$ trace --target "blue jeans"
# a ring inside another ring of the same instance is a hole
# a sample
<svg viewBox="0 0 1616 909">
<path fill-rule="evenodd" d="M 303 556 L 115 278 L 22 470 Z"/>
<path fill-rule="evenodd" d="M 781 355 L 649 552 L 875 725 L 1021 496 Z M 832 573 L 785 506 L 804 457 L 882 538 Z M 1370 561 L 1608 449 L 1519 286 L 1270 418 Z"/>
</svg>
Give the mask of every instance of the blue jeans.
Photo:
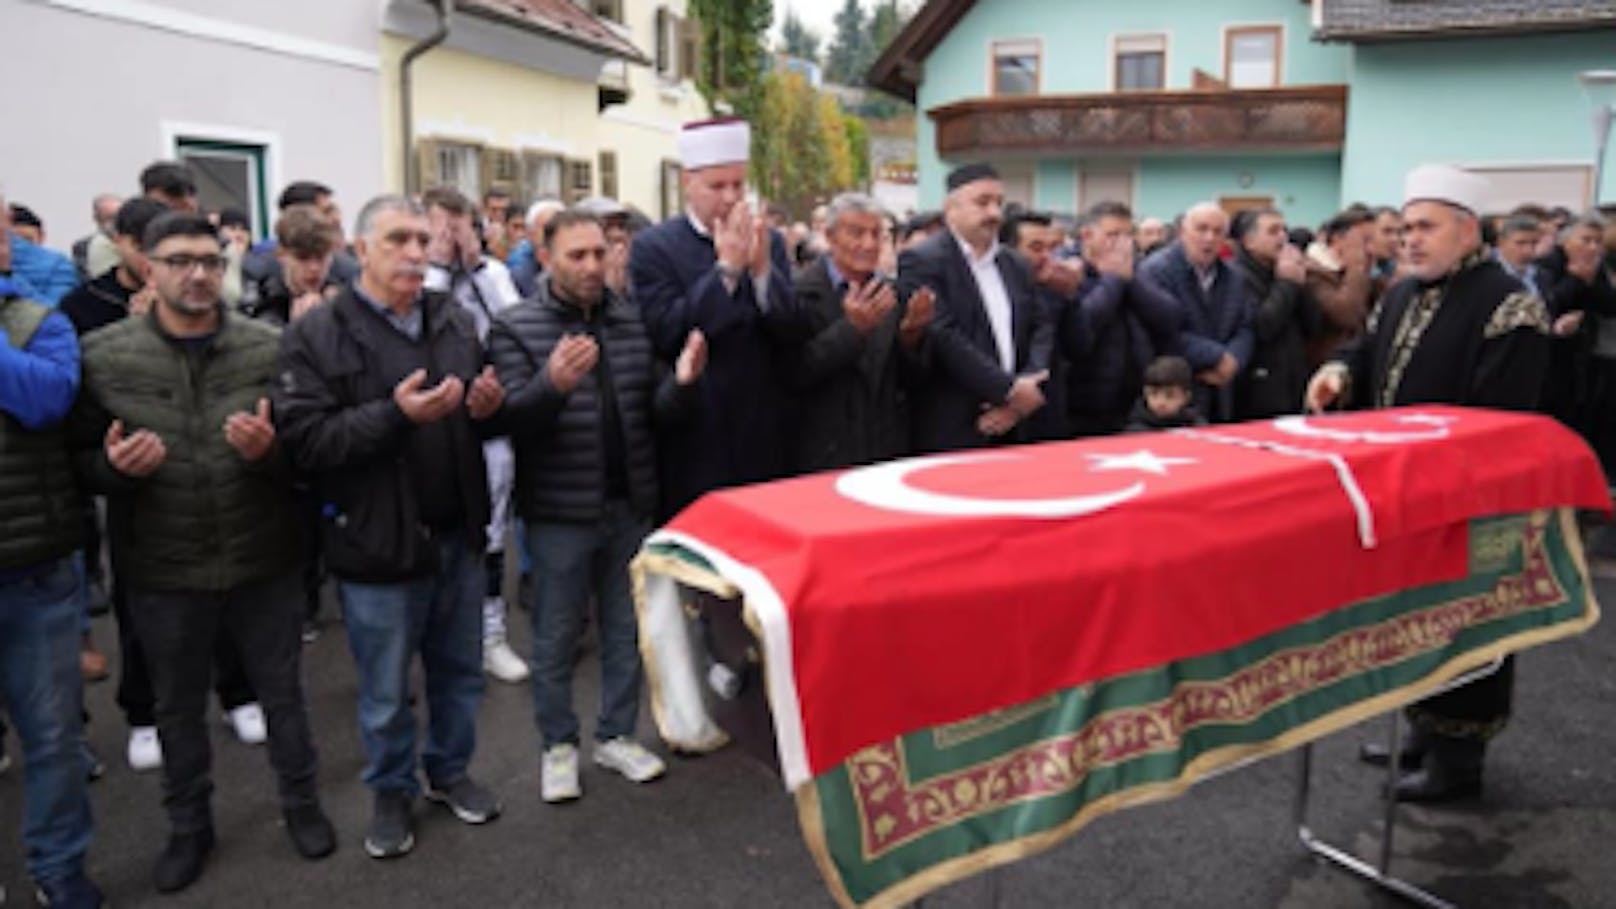
<svg viewBox="0 0 1616 909">
<path fill-rule="evenodd" d="M 438 567 L 433 575 L 402 583 L 371 584 L 340 580 L 339 589 L 350 648 L 357 664 L 359 679 L 359 722 L 368 760 L 363 780 L 372 790 L 416 793 L 416 718 L 409 702 L 410 667 L 416 652 L 421 656 L 429 715 L 427 741 L 421 755 L 421 765 L 434 788 L 450 787 L 464 779 L 475 747 L 475 718 L 485 686 L 482 664 L 483 552 L 468 548 L 466 534 L 457 532 L 438 538 Z"/>
<path fill-rule="evenodd" d="M 92 833 L 82 726 L 82 681 L 78 661 L 85 593 L 81 560 L 70 555 L 20 579 L 0 581 L 0 694 L 21 745 L 25 777 L 23 838 L 30 875 L 43 884 L 80 875 Z"/>
<path fill-rule="evenodd" d="M 602 518 L 593 524 L 528 522 L 526 543 L 534 563 L 535 601 L 530 612 L 534 628 L 534 672 L 532 676 L 537 723 L 545 749 L 557 744 L 579 742 L 579 725 L 572 703 L 572 679 L 575 667 L 575 651 L 585 609 L 592 594 L 598 606 L 602 680 L 600 709 L 595 732 L 597 742 L 633 734 L 637 723 L 642 675 L 629 565 L 650 529 L 648 520 L 636 515 L 627 502 L 608 501 Z"/>
</svg>

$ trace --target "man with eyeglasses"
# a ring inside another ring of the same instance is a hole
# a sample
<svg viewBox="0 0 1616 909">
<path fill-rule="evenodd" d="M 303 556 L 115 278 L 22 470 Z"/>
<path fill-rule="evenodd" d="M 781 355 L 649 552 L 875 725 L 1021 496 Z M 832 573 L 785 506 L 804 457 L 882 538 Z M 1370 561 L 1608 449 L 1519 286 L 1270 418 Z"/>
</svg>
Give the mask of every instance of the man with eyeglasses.
<svg viewBox="0 0 1616 909">
<path fill-rule="evenodd" d="M 332 302 L 316 307 L 286 328 L 274 401 L 277 429 L 295 463 L 313 476 L 322 513 L 322 547 L 328 569 L 338 580 L 349 642 L 359 673 L 359 722 L 368 761 L 363 780 L 374 793 L 373 815 L 364 848 L 375 859 L 403 856 L 414 846 L 412 806 L 424 770 L 427 798 L 445 805 L 464 823 L 484 824 L 500 814 L 500 802 L 467 774 L 475 743 L 475 715 L 483 694 L 482 560 L 491 507 L 481 443 L 503 403 L 504 392 L 484 356 L 471 315 L 448 294 L 424 290 L 432 233 L 421 205 L 402 196 L 380 196 L 361 209 L 355 234 L 362 275 Z M 418 653 L 424 670 L 429 729 L 417 760 L 416 716 L 409 700 L 410 667 Z"/>
<path fill-rule="evenodd" d="M 110 497 L 111 532 L 131 615 L 151 672 L 163 758 L 164 802 L 171 834 L 155 868 L 154 881 L 159 892 L 181 891 L 199 877 L 214 843 L 209 736 L 205 716 L 217 637 L 230 636 L 267 716 L 269 751 L 289 836 L 300 855 L 317 860 L 334 850 L 334 833 L 316 798 L 316 763 L 299 675 L 301 646 L 300 529 L 290 474 L 270 418 L 268 394 L 275 375 L 279 336 L 273 328 L 229 311 L 219 296 L 226 261 L 212 225 L 199 215 L 179 211 L 162 214 L 146 227 L 143 244 L 156 303 L 145 316 L 125 319 L 84 338 L 83 389 L 71 424 L 79 471 L 87 486 Z"/>
</svg>

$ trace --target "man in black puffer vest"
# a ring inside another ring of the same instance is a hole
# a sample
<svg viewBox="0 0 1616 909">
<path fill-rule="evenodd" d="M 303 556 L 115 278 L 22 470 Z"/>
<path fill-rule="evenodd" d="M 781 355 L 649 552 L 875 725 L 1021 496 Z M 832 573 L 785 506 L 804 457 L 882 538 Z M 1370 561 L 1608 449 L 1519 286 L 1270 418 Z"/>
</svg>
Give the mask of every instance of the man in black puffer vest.
<svg viewBox="0 0 1616 909">
<path fill-rule="evenodd" d="M 28 855 L 28 870 L 48 905 L 89 909 L 102 905 L 101 893 L 85 875 L 83 866 L 92 831 L 83 752 L 79 650 L 84 590 L 82 562 L 76 552 L 83 541 L 82 502 L 71 471 L 67 437 L 61 425 L 79 387 L 79 350 L 70 321 L 42 304 L 18 298 L 8 278 L 9 254 L 0 222 L 0 701 L 5 703 L 21 743 L 24 772 L 22 840 Z"/>
<path fill-rule="evenodd" d="M 302 555 L 290 470 L 278 447 L 267 400 L 280 342 L 276 330 L 228 311 L 219 296 L 225 261 L 213 227 L 199 215 L 171 211 L 151 221 L 144 236 L 148 276 L 157 298 L 151 311 L 90 334 L 84 341 L 84 388 L 72 423 L 80 473 L 90 488 L 109 496 L 109 525 L 132 618 L 152 677 L 158 732 L 164 752 L 164 800 L 172 833 L 154 873 L 159 892 L 185 889 L 200 875 L 213 843 L 209 739 L 205 715 L 217 638 L 230 636 L 267 715 L 270 760 L 276 773 L 288 834 L 304 858 L 322 858 L 334 849 L 334 831 L 317 803 L 315 755 L 300 681 L 301 603 L 298 576 Z"/>
<path fill-rule="evenodd" d="M 556 215 L 545 228 L 543 255 L 548 277 L 529 300 L 498 315 L 490 334 L 490 350 L 502 383 L 510 389 L 506 417 L 513 429 L 516 464 L 515 506 L 527 525 L 526 541 L 533 559 L 537 597 L 533 607 L 536 717 L 544 747 L 541 794 L 549 803 L 577 798 L 579 724 L 572 707 L 571 689 L 576 641 L 585 607 L 592 597 L 599 607 L 602 682 L 601 707 L 595 729 L 594 762 L 641 783 L 662 775 L 663 761 L 632 739 L 638 715 L 641 672 L 629 564 L 648 531 L 657 503 L 656 462 L 652 439 L 653 418 L 670 425 L 690 408 L 706 359 L 706 341 L 698 329 L 688 333 L 673 376 L 655 368 L 651 346 L 637 309 L 605 288 L 607 246 L 603 227 L 593 215 L 569 210 Z"/>
<path fill-rule="evenodd" d="M 406 197 L 382 196 L 368 202 L 359 215 L 356 248 L 363 264 L 360 277 L 333 300 L 313 308 L 286 328 L 274 404 L 278 430 L 295 464 L 313 475 L 322 510 L 322 544 L 328 570 L 338 579 L 349 643 L 359 672 L 359 720 L 368 761 L 363 780 L 374 793 L 373 815 L 364 848 L 374 858 L 406 855 L 414 846 L 412 804 L 424 769 L 429 799 L 445 804 L 463 822 L 482 825 L 502 810 L 495 796 L 466 774 L 475 748 L 475 716 L 483 693 L 482 558 L 490 509 L 481 439 L 503 403 L 503 393 L 484 356 L 469 314 L 445 294 L 423 291 L 430 231 L 422 207 Z M 419 758 L 408 678 L 416 653 L 422 658 L 431 725 Z"/>
</svg>

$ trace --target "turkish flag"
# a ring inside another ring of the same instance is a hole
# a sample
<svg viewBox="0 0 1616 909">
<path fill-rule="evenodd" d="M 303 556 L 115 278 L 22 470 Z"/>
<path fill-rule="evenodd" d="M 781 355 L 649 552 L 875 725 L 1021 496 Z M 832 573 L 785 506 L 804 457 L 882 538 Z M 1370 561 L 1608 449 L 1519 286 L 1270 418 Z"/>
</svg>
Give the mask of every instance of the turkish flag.
<svg viewBox="0 0 1616 909">
<path fill-rule="evenodd" d="M 1608 509 L 1610 503 L 1599 464 L 1582 440 L 1548 418 L 1450 407 L 1422 407 L 1050 444 L 927 457 L 713 493 L 694 504 L 651 540 L 674 541 L 712 558 L 741 589 L 762 630 L 771 699 L 787 783 L 795 786 L 839 763 L 856 750 L 914 730 L 972 717 L 1076 685 L 1236 646 L 1352 602 L 1467 575 L 1471 519 L 1562 506 Z"/>
</svg>

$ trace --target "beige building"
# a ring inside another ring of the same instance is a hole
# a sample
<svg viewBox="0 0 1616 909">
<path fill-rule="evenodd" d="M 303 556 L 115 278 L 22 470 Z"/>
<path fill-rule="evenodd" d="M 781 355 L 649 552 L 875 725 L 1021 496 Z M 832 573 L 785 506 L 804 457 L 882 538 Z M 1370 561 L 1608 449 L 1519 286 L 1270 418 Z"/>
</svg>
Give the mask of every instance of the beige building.
<svg viewBox="0 0 1616 909">
<path fill-rule="evenodd" d="M 683 21 L 684 0 L 455 0 L 449 15 L 447 39 L 419 56 L 411 68 L 413 137 L 406 147 L 402 114 L 402 62 L 409 49 L 433 34 L 440 23 L 432 5 L 422 0 L 391 0 L 385 12 L 380 50 L 386 185 L 404 187 L 408 163 L 418 166 L 419 187 L 446 182 L 475 197 L 496 186 L 524 202 L 551 196 L 571 202 L 594 194 L 618 198 L 656 219 L 680 208 L 675 147 L 679 124 L 704 115 L 705 107 L 690 79 L 696 47 Z"/>
</svg>

